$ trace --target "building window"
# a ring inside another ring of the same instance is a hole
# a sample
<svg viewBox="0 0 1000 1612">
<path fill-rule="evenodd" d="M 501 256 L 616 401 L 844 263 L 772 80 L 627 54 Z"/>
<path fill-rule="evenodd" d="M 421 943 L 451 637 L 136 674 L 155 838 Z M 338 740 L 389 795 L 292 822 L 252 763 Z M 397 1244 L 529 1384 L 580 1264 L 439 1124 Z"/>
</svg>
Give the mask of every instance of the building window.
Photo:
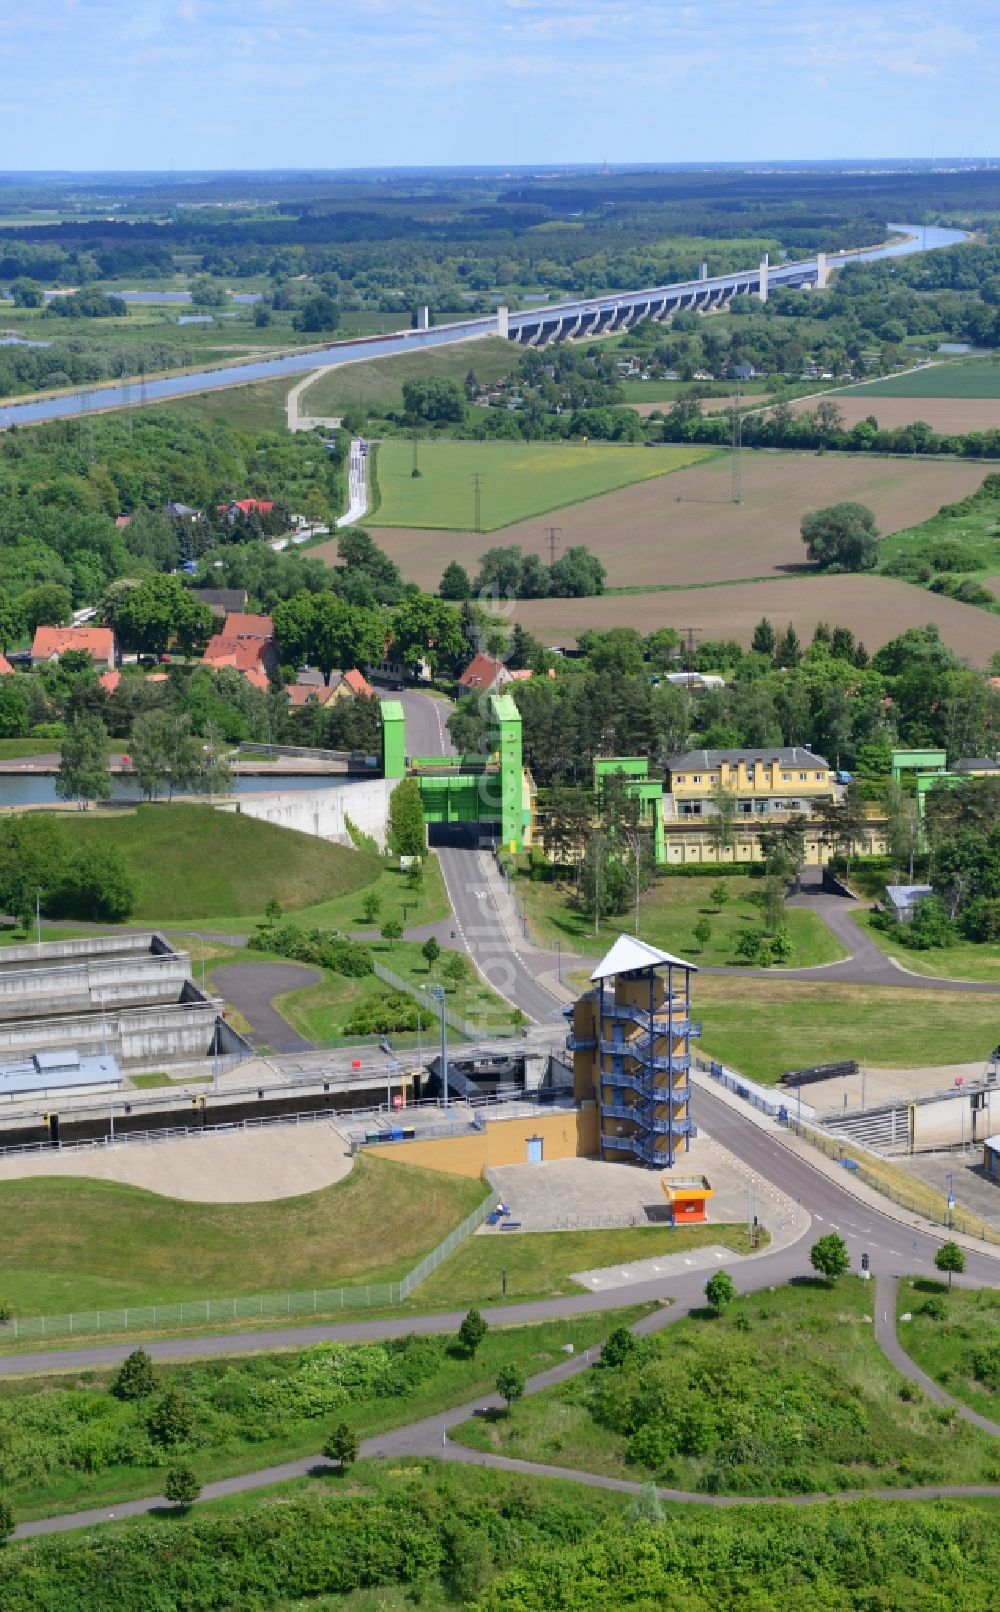
<svg viewBox="0 0 1000 1612">
<path fill-rule="evenodd" d="M 714 786 L 719 784 L 719 774 L 711 774 L 710 777 L 710 783 Z"/>
<path fill-rule="evenodd" d="M 823 782 L 825 775 L 821 772 L 816 772 L 815 777 L 816 781 Z"/>
<path fill-rule="evenodd" d="M 808 781 L 808 774 L 802 771 L 799 775 L 799 781 Z"/>
<path fill-rule="evenodd" d="M 685 783 L 685 775 L 677 775 L 675 781 L 676 784 L 680 785 Z"/>
<path fill-rule="evenodd" d="M 702 779 L 701 775 L 692 775 L 692 783 L 696 785 L 701 783 Z"/>
<path fill-rule="evenodd" d="M 783 772 L 781 776 L 782 776 L 782 781 L 787 783 L 791 781 L 791 774 L 788 772 Z"/>
</svg>

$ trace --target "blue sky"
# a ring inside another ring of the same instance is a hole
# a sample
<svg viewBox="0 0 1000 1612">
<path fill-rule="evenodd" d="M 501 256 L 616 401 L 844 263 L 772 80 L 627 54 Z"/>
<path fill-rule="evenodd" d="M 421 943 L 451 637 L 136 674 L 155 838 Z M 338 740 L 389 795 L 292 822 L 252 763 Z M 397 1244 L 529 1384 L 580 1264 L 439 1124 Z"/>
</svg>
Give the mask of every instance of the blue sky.
<svg viewBox="0 0 1000 1612">
<path fill-rule="evenodd" d="M 997 154 L 1000 9 L 990 0 L 701 0 L 365 0 L 0 0 L 0 164 L 6 169 L 301 167 L 763 159 L 888 155 Z"/>
</svg>

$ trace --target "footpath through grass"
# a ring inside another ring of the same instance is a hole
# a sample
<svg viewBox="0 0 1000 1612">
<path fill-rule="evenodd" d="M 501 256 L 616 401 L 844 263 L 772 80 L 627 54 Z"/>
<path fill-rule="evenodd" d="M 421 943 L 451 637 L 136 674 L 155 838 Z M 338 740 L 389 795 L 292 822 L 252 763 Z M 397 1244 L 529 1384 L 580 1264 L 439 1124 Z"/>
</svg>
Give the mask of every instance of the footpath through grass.
<svg viewBox="0 0 1000 1612">
<path fill-rule="evenodd" d="M 6 1228 L 1 1297 L 21 1317 L 327 1287 L 396 1281 L 474 1210 L 485 1194 L 482 1183 L 361 1154 L 347 1177 L 320 1191 L 278 1201 L 211 1204 L 175 1200 L 125 1185 L 65 1177 L 0 1182 L 0 1215 Z M 343 1151 L 343 1139 L 330 1130 L 327 1145 Z"/>
<path fill-rule="evenodd" d="M 921 1067 L 938 1060 L 945 1063 L 982 1061 L 984 1048 L 996 1043 L 997 999 L 987 995 L 912 988 L 829 984 L 784 980 L 778 974 L 764 977 L 697 976 L 692 986 L 692 1012 L 703 1024 L 702 1051 L 758 1081 L 772 1083 L 786 1070 L 851 1058 L 875 1067 Z"/>
<path fill-rule="evenodd" d="M 20 1520 L 162 1492 L 166 1468 L 180 1461 L 191 1466 L 203 1483 L 319 1452 L 336 1424 L 345 1420 L 361 1439 L 492 1392 L 499 1368 L 514 1363 L 527 1377 L 558 1363 L 568 1342 L 579 1352 L 599 1343 L 616 1324 L 630 1324 L 649 1308 L 632 1308 L 511 1329 L 491 1328 L 472 1357 L 451 1333 L 353 1345 L 330 1343 L 295 1351 L 158 1366 L 151 1394 L 125 1401 L 109 1391 L 117 1373 L 103 1371 L 0 1383 L 0 1436 L 4 1451 L 4 1491 Z M 165 1394 L 172 1390 L 180 1399 L 180 1412 L 168 1436 L 156 1419 Z"/>
<path fill-rule="evenodd" d="M 941 1483 L 996 1482 L 1000 1473 L 1000 1452 L 989 1436 L 964 1426 L 960 1440 L 953 1431 L 954 1412 L 935 1408 L 888 1364 L 874 1337 L 871 1287 L 849 1277 L 833 1287 L 811 1281 L 740 1299 L 719 1318 L 706 1313 L 679 1321 L 641 1345 L 630 1361 L 616 1369 L 600 1367 L 515 1405 L 512 1413 L 467 1423 L 451 1436 L 473 1447 L 512 1456 L 711 1493 L 790 1494 Z"/>
<path fill-rule="evenodd" d="M 660 476 L 713 456 L 715 449 L 684 445 L 655 448 L 603 443 L 568 443 L 474 442 L 442 439 L 423 444 L 420 449 L 420 478 L 412 478 L 412 451 L 409 441 L 389 438 L 379 446 L 378 477 L 382 502 L 374 518 L 376 525 L 473 531 L 475 524 L 474 474 L 481 476 L 480 531 L 487 532 L 639 482 Z"/>
<path fill-rule="evenodd" d="M 573 1272 L 670 1255 L 720 1244 L 743 1256 L 751 1252 L 745 1226 L 714 1224 L 695 1227 L 640 1227 L 605 1230 L 541 1232 L 509 1236 L 473 1235 L 422 1283 L 409 1303 L 412 1308 L 459 1306 L 474 1297 L 476 1304 L 516 1303 L 560 1294 L 577 1294 L 582 1290 L 572 1276 Z M 504 1275 L 508 1284 L 504 1295 Z"/>
<path fill-rule="evenodd" d="M 750 898 L 762 889 L 762 882 L 748 877 L 704 878 L 658 877 L 639 899 L 639 936 L 643 940 L 703 966 L 736 963 L 735 938 L 743 927 L 760 928 L 763 920 L 760 906 Z M 527 908 L 532 931 L 541 942 L 553 946 L 557 939 L 585 955 L 603 951 L 616 933 L 635 933 L 634 912 L 601 921 L 600 935 L 595 938 L 593 920 L 571 906 L 573 887 L 570 882 L 550 883 L 519 879 L 516 889 Z M 785 907 L 782 918 L 794 948 L 788 967 L 808 967 L 839 960 L 844 954 L 833 934 L 814 913 L 801 908 Z M 711 935 L 702 948 L 693 935 L 694 926 L 704 917 L 710 925 Z M 720 882 L 729 897 L 720 907 L 711 899 L 711 891 Z"/>
<path fill-rule="evenodd" d="M 910 1321 L 897 1320 L 899 1341 L 913 1360 L 947 1392 L 987 1417 L 1000 1423 L 1000 1291 L 989 1289 L 948 1288 L 947 1282 L 918 1278 L 901 1279 L 897 1291 L 897 1318 L 909 1313 Z"/>
</svg>

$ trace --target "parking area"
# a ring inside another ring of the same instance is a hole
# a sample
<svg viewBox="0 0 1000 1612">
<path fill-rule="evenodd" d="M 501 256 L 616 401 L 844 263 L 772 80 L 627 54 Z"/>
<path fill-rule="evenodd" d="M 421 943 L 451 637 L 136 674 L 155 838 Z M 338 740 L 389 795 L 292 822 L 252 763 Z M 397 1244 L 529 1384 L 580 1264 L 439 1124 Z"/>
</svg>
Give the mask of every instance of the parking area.
<svg viewBox="0 0 1000 1612">
<path fill-rule="evenodd" d="M 952 1192 L 959 1207 L 977 1215 L 1000 1230 L 1000 1184 L 988 1178 L 983 1171 L 983 1147 L 979 1145 L 964 1152 L 958 1149 L 933 1153 L 923 1153 L 893 1158 L 893 1164 L 901 1165 L 907 1172 L 944 1195 Z"/>
</svg>

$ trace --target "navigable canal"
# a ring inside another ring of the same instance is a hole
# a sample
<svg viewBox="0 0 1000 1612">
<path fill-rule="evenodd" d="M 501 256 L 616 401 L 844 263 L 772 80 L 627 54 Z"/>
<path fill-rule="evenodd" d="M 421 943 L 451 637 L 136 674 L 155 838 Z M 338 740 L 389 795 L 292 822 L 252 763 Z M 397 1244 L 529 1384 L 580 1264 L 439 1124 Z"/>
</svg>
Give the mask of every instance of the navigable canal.
<svg viewBox="0 0 1000 1612">
<path fill-rule="evenodd" d="M 490 334 L 496 330 L 495 318 L 487 316 L 425 331 L 410 330 L 359 340 L 334 343 L 278 357 L 237 364 L 226 364 L 159 379 L 146 379 L 143 386 L 145 404 L 258 381 L 299 374 L 315 369 L 388 356 L 398 352 L 460 341 Z M 137 380 L 117 386 L 82 388 L 65 394 L 0 407 L 0 429 L 137 405 Z M 856 252 L 829 256 L 829 266 L 899 257 L 955 245 L 968 238 L 965 232 L 931 226 L 892 224 L 887 227 L 893 232 L 905 233 L 907 238 Z"/>
</svg>

